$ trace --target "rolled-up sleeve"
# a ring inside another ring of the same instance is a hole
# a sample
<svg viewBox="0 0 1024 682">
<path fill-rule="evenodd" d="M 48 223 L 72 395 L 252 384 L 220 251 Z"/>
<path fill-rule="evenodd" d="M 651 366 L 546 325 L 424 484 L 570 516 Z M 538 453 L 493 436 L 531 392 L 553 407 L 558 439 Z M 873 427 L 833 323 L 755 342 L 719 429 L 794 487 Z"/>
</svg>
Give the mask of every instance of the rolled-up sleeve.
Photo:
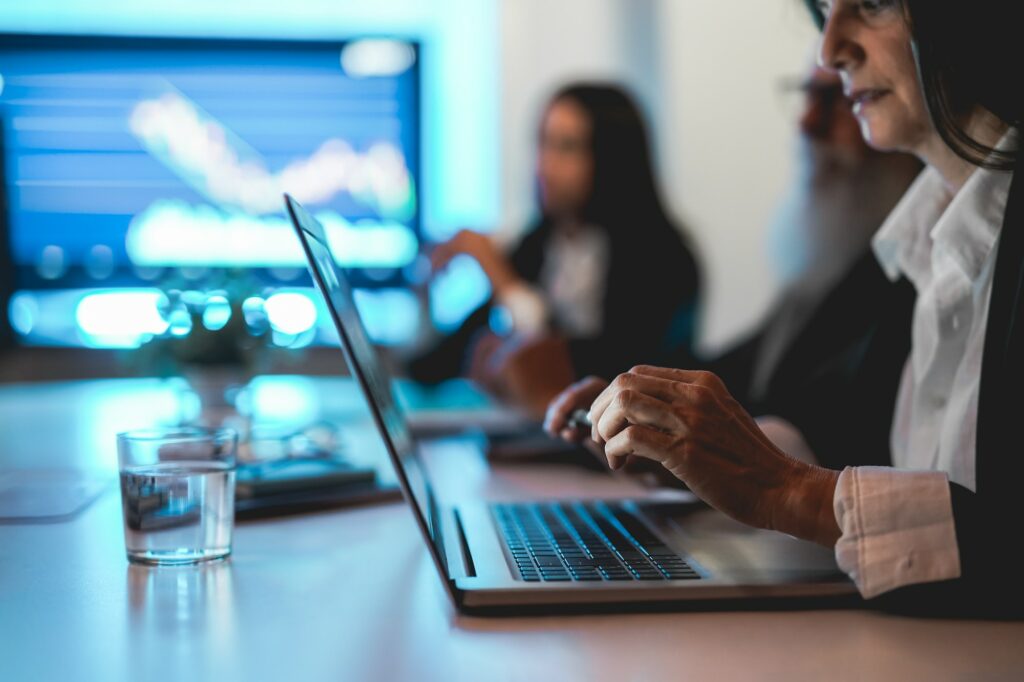
<svg viewBox="0 0 1024 682">
<path fill-rule="evenodd" d="M 883 467 L 848 467 L 840 475 L 834 497 L 835 515 L 842 534 L 835 547 L 837 564 L 854 581 L 863 597 L 871 598 L 902 586 L 959 578 L 961 570 L 948 477 L 942 471 L 912 471 Z"/>
</svg>

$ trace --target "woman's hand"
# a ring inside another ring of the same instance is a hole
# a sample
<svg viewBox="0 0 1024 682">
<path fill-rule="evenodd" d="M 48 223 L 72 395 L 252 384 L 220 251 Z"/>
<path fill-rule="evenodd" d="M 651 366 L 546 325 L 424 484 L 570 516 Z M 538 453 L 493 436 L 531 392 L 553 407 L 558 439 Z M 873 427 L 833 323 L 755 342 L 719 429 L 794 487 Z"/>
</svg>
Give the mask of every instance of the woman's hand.
<svg viewBox="0 0 1024 682">
<path fill-rule="evenodd" d="M 519 279 L 511 265 L 489 237 L 480 233 L 463 229 L 446 242 L 436 246 L 431 253 L 430 259 L 433 272 L 441 271 L 456 255 L 463 254 L 471 256 L 478 262 L 491 283 L 492 290 L 496 295 L 505 290 Z"/>
<path fill-rule="evenodd" d="M 830 546 L 840 537 L 832 503 L 838 472 L 800 462 L 776 448 L 715 375 L 705 372 L 638 366 L 618 377 L 595 398 L 589 412 L 593 422 L 591 438 L 602 447 L 612 469 L 620 468 L 628 456 L 643 457 L 660 463 L 707 503 L 740 521 L 756 527 L 774 529 Z M 561 419 L 567 407 L 552 405 L 554 418 Z M 562 394 L 570 400 L 584 391 Z"/>
</svg>

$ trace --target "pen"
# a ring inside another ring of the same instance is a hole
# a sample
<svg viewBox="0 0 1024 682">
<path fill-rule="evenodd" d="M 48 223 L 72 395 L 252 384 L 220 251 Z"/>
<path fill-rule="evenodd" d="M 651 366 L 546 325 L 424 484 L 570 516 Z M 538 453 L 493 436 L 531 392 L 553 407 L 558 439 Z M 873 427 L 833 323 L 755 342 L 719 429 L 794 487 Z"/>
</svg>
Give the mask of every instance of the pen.
<svg viewBox="0 0 1024 682">
<path fill-rule="evenodd" d="M 590 417 L 589 411 L 584 409 L 576 409 L 571 415 L 566 426 L 571 429 L 582 430 L 588 430 L 592 428 L 592 423 Z"/>
</svg>

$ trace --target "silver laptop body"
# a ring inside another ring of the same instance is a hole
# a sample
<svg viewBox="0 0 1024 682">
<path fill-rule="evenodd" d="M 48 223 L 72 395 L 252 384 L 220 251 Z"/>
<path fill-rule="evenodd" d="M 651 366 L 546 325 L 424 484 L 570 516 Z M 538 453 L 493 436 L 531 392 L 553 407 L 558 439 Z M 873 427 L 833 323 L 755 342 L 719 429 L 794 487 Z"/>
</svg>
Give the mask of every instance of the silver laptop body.
<svg viewBox="0 0 1024 682">
<path fill-rule="evenodd" d="M 365 332 L 344 273 L 337 266 L 322 225 L 288 195 L 286 206 L 306 255 L 313 280 L 327 302 L 348 366 L 365 396 L 402 488 L 442 581 L 455 606 L 463 612 L 516 613 L 539 611 L 602 610 L 770 606 L 799 600 L 810 605 L 855 602 L 856 588 L 837 568 L 831 550 L 775 532 L 759 530 L 738 523 L 694 499 L 680 502 L 567 500 L 506 503 L 493 499 L 446 507 L 436 498 L 420 452 L 432 443 L 414 441 L 394 397 L 391 379 Z"/>
</svg>

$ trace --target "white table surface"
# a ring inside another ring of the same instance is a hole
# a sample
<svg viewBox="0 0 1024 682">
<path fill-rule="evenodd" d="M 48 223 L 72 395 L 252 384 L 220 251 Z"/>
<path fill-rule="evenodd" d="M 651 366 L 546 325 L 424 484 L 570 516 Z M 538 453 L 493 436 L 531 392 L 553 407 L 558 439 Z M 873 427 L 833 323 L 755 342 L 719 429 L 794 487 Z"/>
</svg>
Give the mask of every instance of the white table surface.
<svg viewBox="0 0 1024 682">
<path fill-rule="evenodd" d="M 0 681 L 18 680 L 507 680 L 816 679 L 841 680 L 1024 679 L 1024 623 L 913 619 L 860 610 L 841 611 L 677 613 L 492 618 L 462 617 L 450 606 L 408 509 L 399 503 L 238 524 L 230 561 L 198 568 L 149 568 L 130 566 L 124 558 L 114 447 L 115 432 L 174 419 L 177 393 L 159 382 L 114 380 L 59 384 L 0 387 L 0 470 L 72 467 L 91 470 L 112 481 L 106 493 L 73 520 L 54 524 L 0 524 Z M 629 482 L 576 468 L 511 466 L 492 471 L 470 448 L 456 448 L 430 465 L 444 496 L 497 495 L 508 498 L 562 495 L 621 495 L 639 492 Z M 299 420 L 320 416 L 349 419 L 364 412 L 350 385 L 341 380 L 278 380 L 265 384 L 264 409 Z"/>
</svg>

